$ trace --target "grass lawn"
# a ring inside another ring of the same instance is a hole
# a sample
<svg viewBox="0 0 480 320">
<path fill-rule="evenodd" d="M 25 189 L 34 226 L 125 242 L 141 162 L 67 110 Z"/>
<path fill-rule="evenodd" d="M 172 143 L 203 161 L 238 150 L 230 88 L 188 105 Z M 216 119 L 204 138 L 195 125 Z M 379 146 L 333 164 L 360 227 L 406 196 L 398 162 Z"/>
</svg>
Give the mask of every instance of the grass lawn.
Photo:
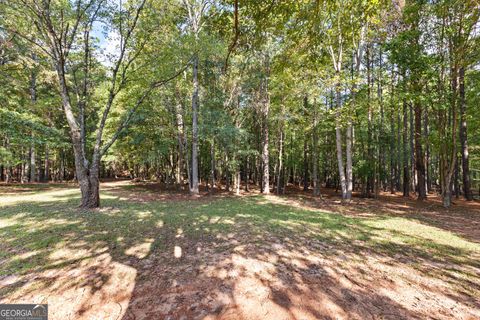
<svg viewBox="0 0 480 320">
<path fill-rule="evenodd" d="M 480 214 L 477 206 L 457 212 L 449 212 L 435 206 L 423 211 L 408 203 L 384 202 L 353 203 L 348 210 L 328 199 L 315 205 L 298 196 L 287 197 L 267 196 L 203 196 L 198 199 L 183 197 L 162 198 L 157 191 L 139 186 L 111 183 L 102 187 L 102 208 L 91 212 L 78 211 L 79 191 L 73 186 L 64 185 L 0 187 L 0 303 L 49 303 L 49 319 L 409 319 L 480 319 L 480 241 L 474 232 L 480 228 Z"/>
</svg>

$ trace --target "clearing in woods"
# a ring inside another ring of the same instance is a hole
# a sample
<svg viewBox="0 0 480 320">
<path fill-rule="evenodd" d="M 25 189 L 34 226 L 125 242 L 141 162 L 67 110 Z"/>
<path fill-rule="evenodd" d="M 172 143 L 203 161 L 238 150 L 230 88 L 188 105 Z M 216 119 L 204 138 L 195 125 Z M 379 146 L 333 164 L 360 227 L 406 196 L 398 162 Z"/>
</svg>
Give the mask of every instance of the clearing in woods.
<svg viewBox="0 0 480 320">
<path fill-rule="evenodd" d="M 64 184 L 3 186 L 0 190 L 0 303 L 49 303 L 50 319 L 354 319 L 476 319 L 480 318 L 480 204 L 460 201 L 448 210 L 443 208 L 439 199 L 432 198 L 425 204 L 384 193 L 378 200 L 355 198 L 350 206 L 342 206 L 336 197 L 326 195 L 322 201 L 299 191 L 285 196 L 246 194 L 237 197 L 223 193 L 212 196 L 205 194 L 195 198 L 176 191 L 160 190 L 159 185 L 125 182 L 102 183 L 102 208 L 91 211 L 78 210 L 79 192 L 76 186 Z"/>
</svg>

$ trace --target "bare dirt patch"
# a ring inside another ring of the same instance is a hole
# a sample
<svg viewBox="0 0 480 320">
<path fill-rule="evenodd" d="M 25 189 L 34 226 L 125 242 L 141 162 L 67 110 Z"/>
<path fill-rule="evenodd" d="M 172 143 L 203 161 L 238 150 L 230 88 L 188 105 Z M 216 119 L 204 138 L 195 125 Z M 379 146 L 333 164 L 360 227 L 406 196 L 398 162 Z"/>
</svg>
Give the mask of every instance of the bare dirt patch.
<svg viewBox="0 0 480 320">
<path fill-rule="evenodd" d="M 131 199 L 135 217 L 140 217 L 138 221 L 131 219 L 130 228 L 148 225 L 133 243 L 124 243 L 122 237 L 126 235 L 107 224 L 91 232 L 100 234 L 107 233 L 116 241 L 106 240 L 91 242 L 86 236 L 78 237 L 66 248 L 52 248 L 47 257 L 56 261 L 69 258 L 71 262 L 23 275 L 9 275 L 0 278 L 1 302 L 49 303 L 51 319 L 367 319 L 480 319 L 480 259 L 478 225 L 480 220 L 478 203 L 457 202 L 453 209 L 444 210 L 433 196 L 427 203 L 385 194 L 379 199 L 355 199 L 349 206 L 342 205 L 333 193 L 325 193 L 322 201 L 306 193 L 296 191 L 284 196 L 253 197 L 243 194 L 234 206 L 230 206 L 230 195 L 224 192 L 211 196 L 204 190 L 199 198 L 192 198 L 185 192 L 163 190 L 157 186 L 111 184 L 102 185 L 105 192 L 116 197 Z M 148 219 L 156 202 L 175 203 L 185 201 L 189 216 L 179 222 Z M 400 222 L 425 227 L 426 234 L 414 233 L 418 241 L 407 244 L 399 240 L 411 236 L 395 225 L 390 229 L 381 227 L 383 222 L 388 226 L 398 218 L 409 218 Z M 457 237 L 462 243 L 455 248 L 439 241 L 431 247 L 423 237 L 432 231 Z M 91 213 L 111 215 L 113 219 L 122 213 L 122 209 L 107 206 L 104 210 Z M 258 221 L 252 221 L 257 209 L 259 218 L 268 209 L 270 213 Z M 234 225 L 228 229 L 210 230 L 219 224 Z M 351 237 L 349 233 L 359 228 L 359 237 Z M 219 214 L 202 218 L 210 210 Z M 203 212 L 195 212 L 200 206 L 206 206 Z M 322 217 L 320 211 L 332 213 Z M 270 220 L 275 220 L 275 229 L 270 224 Z M 363 221 L 376 223 L 362 225 Z"/>
</svg>

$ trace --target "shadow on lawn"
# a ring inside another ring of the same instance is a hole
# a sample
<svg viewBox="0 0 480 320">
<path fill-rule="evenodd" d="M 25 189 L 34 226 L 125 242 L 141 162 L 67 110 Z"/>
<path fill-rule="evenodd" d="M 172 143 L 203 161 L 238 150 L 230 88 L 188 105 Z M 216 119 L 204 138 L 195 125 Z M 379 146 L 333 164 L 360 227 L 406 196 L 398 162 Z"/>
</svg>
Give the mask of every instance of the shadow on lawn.
<svg viewBox="0 0 480 320">
<path fill-rule="evenodd" d="M 239 319 L 327 319 L 343 318 L 362 319 L 374 318 L 409 319 L 435 316 L 457 317 L 460 313 L 468 315 L 480 306 L 477 300 L 480 289 L 476 275 L 480 267 L 477 252 L 444 244 L 432 243 L 423 238 L 370 224 L 367 219 L 303 210 L 271 203 L 261 197 L 190 200 L 179 202 L 154 202 L 136 203 L 120 200 L 114 192 L 103 195 L 103 208 L 93 212 L 82 213 L 74 208 L 78 202 L 77 197 L 59 192 L 48 201 L 3 207 L 2 219 L 7 222 L 0 228 L 0 238 L 7 252 L 0 257 L 0 284 L 0 296 L 10 301 L 27 297 L 37 298 L 40 292 L 51 305 L 52 319 L 99 317 L 103 319 L 201 319 L 206 318 Z M 376 217 L 377 222 L 388 217 Z"/>
<path fill-rule="evenodd" d="M 480 243 L 480 201 L 472 201 L 468 202 L 463 199 L 455 199 L 453 205 L 447 209 L 443 207 L 440 195 L 429 194 L 427 201 L 417 201 L 415 198 L 405 197 L 398 193 L 394 195 L 387 192 L 383 192 L 376 198 L 362 198 L 358 194 L 354 197 L 350 206 L 346 207 L 339 206 L 339 194 L 330 189 L 322 189 L 323 201 L 317 197 L 313 196 L 311 191 L 305 192 L 292 187 L 284 198 L 297 202 L 301 199 L 301 201 L 305 206 L 322 210 L 337 211 L 339 210 L 346 214 L 356 216 L 379 214 L 404 217 L 417 220 L 423 224 L 427 224 L 454 233 L 471 241 Z"/>
</svg>

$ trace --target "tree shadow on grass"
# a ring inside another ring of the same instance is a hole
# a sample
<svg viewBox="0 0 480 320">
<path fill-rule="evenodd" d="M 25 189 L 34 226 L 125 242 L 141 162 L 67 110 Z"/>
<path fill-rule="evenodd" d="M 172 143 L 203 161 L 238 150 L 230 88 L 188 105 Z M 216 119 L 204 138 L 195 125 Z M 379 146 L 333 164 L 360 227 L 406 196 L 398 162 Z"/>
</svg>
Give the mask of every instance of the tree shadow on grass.
<svg viewBox="0 0 480 320">
<path fill-rule="evenodd" d="M 359 319 L 380 318 L 403 319 L 439 317 L 477 316 L 478 278 L 474 275 L 480 269 L 475 251 L 442 243 L 432 245 L 430 240 L 392 229 L 377 220 L 365 219 L 300 209 L 285 205 L 273 204 L 263 197 L 208 199 L 197 201 L 132 203 L 118 198 L 114 192 L 103 194 L 103 208 L 92 212 L 78 212 L 78 196 L 57 192 L 47 201 L 22 203 L 2 207 L 0 238 L 7 252 L 0 257 L 0 295 L 2 301 L 16 301 L 30 299 L 51 304 L 52 319 L 84 318 L 121 319 L 199 319 L 207 318 L 236 319 L 327 319 L 346 318 Z"/>
</svg>

